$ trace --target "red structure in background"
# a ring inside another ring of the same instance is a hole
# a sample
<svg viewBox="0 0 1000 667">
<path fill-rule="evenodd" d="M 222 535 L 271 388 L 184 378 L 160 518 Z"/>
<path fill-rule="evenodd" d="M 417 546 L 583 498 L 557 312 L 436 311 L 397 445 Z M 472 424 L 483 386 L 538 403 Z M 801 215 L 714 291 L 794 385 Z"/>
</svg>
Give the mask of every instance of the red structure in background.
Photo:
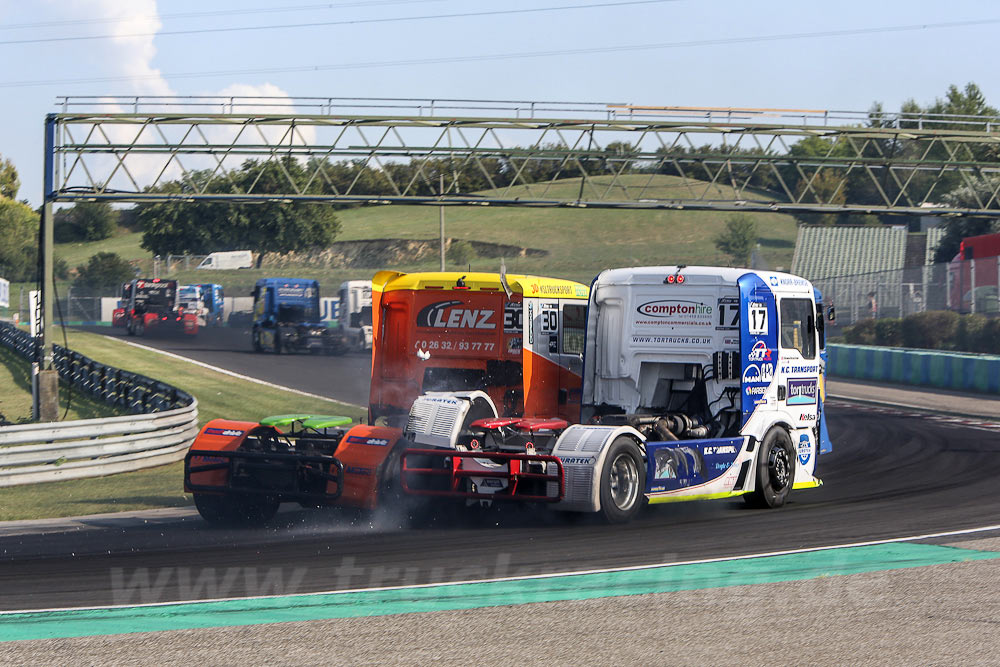
<svg viewBox="0 0 1000 667">
<path fill-rule="evenodd" d="M 994 233 L 965 238 L 961 243 L 959 252 L 948 264 L 948 308 L 963 313 L 1000 313 L 1000 273 L 998 273 L 1000 258 L 1000 233 Z"/>
</svg>

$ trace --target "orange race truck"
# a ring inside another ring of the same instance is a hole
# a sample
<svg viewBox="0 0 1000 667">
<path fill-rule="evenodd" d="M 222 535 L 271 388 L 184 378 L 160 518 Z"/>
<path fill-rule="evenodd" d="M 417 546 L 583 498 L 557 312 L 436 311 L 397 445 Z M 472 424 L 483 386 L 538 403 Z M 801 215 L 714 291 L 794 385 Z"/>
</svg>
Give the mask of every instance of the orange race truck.
<svg viewBox="0 0 1000 667">
<path fill-rule="evenodd" d="M 372 281 L 373 347 L 368 424 L 352 424 L 349 418 L 300 414 L 274 416 L 255 422 L 214 419 L 204 426 L 185 458 L 185 490 L 193 494 L 200 514 L 211 522 L 260 523 L 272 517 L 281 502 L 297 502 L 305 506 L 338 504 L 373 509 L 383 494 L 404 491 L 420 495 L 443 495 L 472 499 L 493 499 L 486 487 L 503 486 L 505 498 L 557 502 L 562 488 L 561 465 L 554 457 L 530 457 L 532 440 L 550 438 L 558 429 L 579 421 L 588 288 L 576 282 L 525 275 L 441 272 L 405 274 L 383 270 Z M 491 460 L 476 462 L 470 451 L 445 458 L 421 454 L 429 444 L 425 436 L 418 443 L 407 429 L 421 416 L 411 414 L 416 399 L 432 400 L 441 391 L 439 408 L 460 410 L 460 428 L 500 428 L 520 437 L 517 451 L 490 454 Z M 483 470 L 493 459 L 505 461 L 503 474 Z"/>
</svg>

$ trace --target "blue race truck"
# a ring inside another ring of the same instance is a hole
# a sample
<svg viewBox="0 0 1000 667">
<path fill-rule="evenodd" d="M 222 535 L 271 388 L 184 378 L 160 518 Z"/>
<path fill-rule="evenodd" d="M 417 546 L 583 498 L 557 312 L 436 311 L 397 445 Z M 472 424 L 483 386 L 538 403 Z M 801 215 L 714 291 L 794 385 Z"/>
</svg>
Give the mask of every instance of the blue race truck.
<svg viewBox="0 0 1000 667">
<path fill-rule="evenodd" d="M 314 280 L 291 278 L 265 278 L 257 281 L 252 295 L 254 299 L 253 313 L 252 342 L 254 351 L 261 352 L 267 350 L 277 354 L 283 352 L 302 352 L 336 354 L 343 352 L 342 338 L 336 328 L 331 328 L 321 321 L 320 310 L 319 283 Z"/>
</svg>

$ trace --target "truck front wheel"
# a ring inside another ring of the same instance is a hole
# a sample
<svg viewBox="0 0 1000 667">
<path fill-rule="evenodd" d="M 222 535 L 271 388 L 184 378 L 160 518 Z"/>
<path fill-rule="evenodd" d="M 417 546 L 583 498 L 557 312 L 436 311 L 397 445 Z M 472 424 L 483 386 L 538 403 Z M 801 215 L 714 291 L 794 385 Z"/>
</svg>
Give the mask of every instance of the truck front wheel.
<svg viewBox="0 0 1000 667">
<path fill-rule="evenodd" d="M 601 511 L 608 523 L 627 523 L 639 512 L 643 504 L 643 496 L 645 485 L 645 467 L 639 448 L 631 438 L 622 435 L 614 441 L 610 447 L 601 471 L 600 486 L 600 495 Z"/>
<path fill-rule="evenodd" d="M 759 508 L 775 508 L 784 505 L 794 483 L 796 455 L 788 432 L 779 425 L 768 431 L 760 445 L 757 455 L 756 486 L 754 491 L 743 496 L 744 500 L 749 506 Z"/>
</svg>

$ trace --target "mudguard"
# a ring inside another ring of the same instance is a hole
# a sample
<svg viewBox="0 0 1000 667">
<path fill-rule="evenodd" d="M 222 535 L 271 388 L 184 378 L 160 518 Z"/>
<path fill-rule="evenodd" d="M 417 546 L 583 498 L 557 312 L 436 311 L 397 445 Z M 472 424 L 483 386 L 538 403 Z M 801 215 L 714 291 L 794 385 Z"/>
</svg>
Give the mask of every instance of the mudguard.
<svg viewBox="0 0 1000 667">
<path fill-rule="evenodd" d="M 338 504 L 368 509 L 372 509 L 377 506 L 380 483 L 387 475 L 393 473 L 387 468 L 395 461 L 390 456 L 402 436 L 401 429 L 379 426 L 357 425 L 347 432 L 335 452 L 335 456 L 344 465 L 344 486 Z"/>
<path fill-rule="evenodd" d="M 631 426 L 577 425 L 569 427 L 563 432 L 552 451 L 552 455 L 559 458 L 565 471 L 565 494 L 562 501 L 553 505 L 553 509 L 567 511 L 592 512 L 600 511 L 600 483 L 601 473 L 608 450 L 615 439 L 622 435 L 633 438 L 638 446 L 643 447 L 645 438 Z"/>
<path fill-rule="evenodd" d="M 216 419 L 208 422 L 200 431 L 191 446 L 190 451 L 233 451 L 239 448 L 251 430 L 258 426 L 257 422 L 238 421 L 223 419 Z M 191 493 L 190 483 L 200 486 L 219 486 L 221 492 L 225 489 L 227 482 L 227 472 L 224 468 L 189 474 L 188 470 L 192 467 L 205 466 L 223 461 L 206 456 L 192 456 L 189 451 L 185 467 L 184 489 L 186 493 Z"/>
</svg>

